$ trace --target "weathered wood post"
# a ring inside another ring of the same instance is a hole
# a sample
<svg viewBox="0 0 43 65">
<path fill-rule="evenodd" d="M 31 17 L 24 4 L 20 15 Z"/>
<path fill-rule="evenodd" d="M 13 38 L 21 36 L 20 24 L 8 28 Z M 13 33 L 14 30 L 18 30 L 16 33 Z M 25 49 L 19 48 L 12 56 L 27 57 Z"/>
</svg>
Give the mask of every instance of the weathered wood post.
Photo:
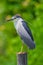
<svg viewBox="0 0 43 65">
<path fill-rule="evenodd" d="M 27 53 L 25 52 L 21 52 L 17 53 L 17 65 L 27 65 Z"/>
</svg>

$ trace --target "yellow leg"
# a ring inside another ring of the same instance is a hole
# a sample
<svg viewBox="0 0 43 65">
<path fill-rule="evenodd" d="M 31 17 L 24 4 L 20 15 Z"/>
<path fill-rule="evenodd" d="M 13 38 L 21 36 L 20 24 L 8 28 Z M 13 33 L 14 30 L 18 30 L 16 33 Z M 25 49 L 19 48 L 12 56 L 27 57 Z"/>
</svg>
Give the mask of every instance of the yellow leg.
<svg viewBox="0 0 43 65">
<path fill-rule="evenodd" d="M 21 49 L 20 53 L 21 52 L 27 52 L 28 48 L 23 42 Z"/>
<path fill-rule="evenodd" d="M 21 52 L 23 52 L 24 43 L 23 45 L 22 43 Z"/>
</svg>

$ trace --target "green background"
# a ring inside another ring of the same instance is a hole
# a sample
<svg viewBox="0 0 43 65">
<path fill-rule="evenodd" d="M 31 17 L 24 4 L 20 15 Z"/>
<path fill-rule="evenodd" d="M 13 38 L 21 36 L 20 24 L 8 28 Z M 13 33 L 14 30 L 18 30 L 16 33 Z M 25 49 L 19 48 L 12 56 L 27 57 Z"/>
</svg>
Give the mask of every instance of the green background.
<svg viewBox="0 0 43 65">
<path fill-rule="evenodd" d="M 17 52 L 19 52 L 21 48 L 22 44 L 22 42 L 20 38 L 17 34 L 12 22 L 6 22 L 5 18 L 9 15 L 10 16 L 12 16 L 16 14 L 20 14 L 22 18 L 26 21 L 27 21 L 27 23 L 31 30 L 36 44 L 36 48 L 33 50 L 28 50 L 30 49 L 27 50 L 28 54 L 28 65 L 43 65 L 43 0 L 0 0 L 0 65 L 17 65 L 17 60 L 16 56 Z M 25 49 L 26 51 L 26 48 Z"/>
</svg>

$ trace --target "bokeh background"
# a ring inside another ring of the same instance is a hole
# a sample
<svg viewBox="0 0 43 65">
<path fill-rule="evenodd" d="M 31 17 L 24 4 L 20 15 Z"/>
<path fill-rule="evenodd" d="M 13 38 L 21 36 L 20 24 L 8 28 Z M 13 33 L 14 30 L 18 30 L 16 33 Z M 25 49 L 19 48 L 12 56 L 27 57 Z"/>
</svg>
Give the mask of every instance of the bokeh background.
<svg viewBox="0 0 43 65">
<path fill-rule="evenodd" d="M 19 52 L 22 45 L 22 42 L 20 38 L 17 34 L 12 22 L 7 22 L 5 21 L 6 17 L 8 17 L 12 16 L 16 14 L 20 14 L 25 21 L 27 21 L 27 23 L 31 30 L 36 44 L 36 48 L 33 50 L 28 50 L 30 49 L 27 50 L 28 54 L 28 65 L 43 65 L 43 0 L 0 0 L 0 65 L 17 65 L 16 53 Z"/>
</svg>

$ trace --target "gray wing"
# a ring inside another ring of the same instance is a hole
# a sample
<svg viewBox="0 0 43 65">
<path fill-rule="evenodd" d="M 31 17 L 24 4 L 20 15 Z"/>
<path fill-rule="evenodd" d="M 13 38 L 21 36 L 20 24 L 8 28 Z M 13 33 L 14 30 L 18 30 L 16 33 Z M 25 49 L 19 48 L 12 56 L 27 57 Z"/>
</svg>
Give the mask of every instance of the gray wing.
<svg viewBox="0 0 43 65">
<path fill-rule="evenodd" d="M 33 41 L 34 41 L 30 28 L 27 26 L 25 21 L 22 21 L 22 23 L 25 29 L 30 36 Z"/>
<path fill-rule="evenodd" d="M 22 24 L 19 25 L 18 29 L 18 33 L 22 39 L 25 44 L 31 49 L 35 48 L 35 46 L 34 42 L 31 37 L 29 33 L 28 35 L 27 29 L 26 31 L 24 24 L 23 26 L 23 21 Z"/>
</svg>

